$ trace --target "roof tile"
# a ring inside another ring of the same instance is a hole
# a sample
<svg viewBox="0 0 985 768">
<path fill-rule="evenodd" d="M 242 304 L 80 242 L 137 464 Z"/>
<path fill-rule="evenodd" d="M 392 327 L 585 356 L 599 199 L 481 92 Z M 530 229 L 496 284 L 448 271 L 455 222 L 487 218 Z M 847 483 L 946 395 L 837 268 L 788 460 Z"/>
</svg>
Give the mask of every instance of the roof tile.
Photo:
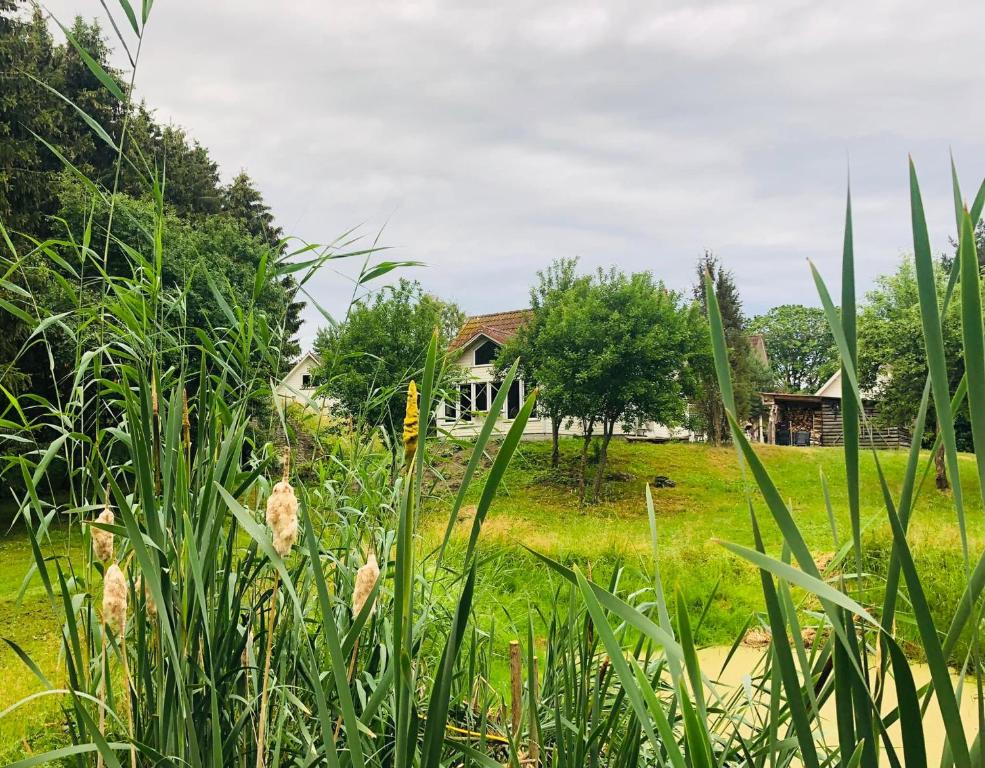
<svg viewBox="0 0 985 768">
<path fill-rule="evenodd" d="M 455 338 L 449 345 L 449 350 L 454 350 L 464 346 L 481 333 L 499 344 L 505 344 L 514 336 L 518 329 L 528 321 L 532 315 L 532 309 L 522 309 L 469 317 Z"/>
</svg>

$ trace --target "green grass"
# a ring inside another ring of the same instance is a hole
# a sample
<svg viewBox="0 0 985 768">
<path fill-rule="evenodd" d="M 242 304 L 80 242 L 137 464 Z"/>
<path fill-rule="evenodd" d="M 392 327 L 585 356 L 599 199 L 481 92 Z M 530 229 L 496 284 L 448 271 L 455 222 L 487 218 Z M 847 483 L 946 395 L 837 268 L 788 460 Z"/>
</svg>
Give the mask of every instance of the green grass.
<svg viewBox="0 0 985 768">
<path fill-rule="evenodd" d="M 4 533 L 0 538 L 0 638 L 12 641 L 29 654 L 56 686 L 61 679 L 59 661 L 59 638 L 60 616 L 46 598 L 44 587 L 36 576 L 30 580 L 19 601 L 18 597 L 33 560 L 29 537 L 21 524 L 11 525 L 12 509 L 6 505 L 0 508 L 0 525 Z M 56 697 L 46 697 L 29 704 L 0 720 L 0 759 L 13 745 L 29 738 L 36 747 L 62 731 L 63 724 L 59 715 L 59 705 Z M 0 645 L 0 712 L 43 687 L 6 642 Z M 64 555 L 68 542 L 64 531 L 55 528 L 51 536 L 51 543 L 45 549 L 46 553 Z"/>
<path fill-rule="evenodd" d="M 612 445 L 604 502 L 580 508 L 573 479 L 579 441 L 562 440 L 562 465 L 558 471 L 549 467 L 549 443 L 523 443 L 509 470 L 482 532 L 482 548 L 489 559 L 481 571 L 477 610 L 488 617 L 497 617 L 504 633 L 523 635 L 528 606 L 547 605 L 558 582 L 523 549 L 523 545 L 561 561 L 591 568 L 597 581 L 608 581 L 617 563 L 625 568 L 622 584 L 630 589 L 649 585 L 653 567 L 643 486 L 659 475 L 669 477 L 677 486 L 653 489 L 660 543 L 660 569 L 667 591 L 679 585 L 696 615 L 714 591 L 714 596 L 697 638 L 702 645 L 732 643 L 753 613 L 763 609 L 761 584 L 756 570 L 747 562 L 727 552 L 716 540 L 725 540 L 751 546 L 753 541 L 740 472 L 733 447 L 716 448 L 697 444 L 648 444 L 616 442 Z M 850 538 L 842 449 L 756 446 L 781 491 L 793 503 L 795 518 L 810 548 L 819 556 L 836 551 L 821 490 L 819 472 L 825 472 L 841 544 Z M 960 557 L 959 534 L 949 495 L 935 490 L 932 473 L 923 484 L 910 530 L 910 541 L 933 605 L 947 618 L 966 583 Z M 867 568 L 876 576 L 869 581 L 868 601 L 878 603 L 881 575 L 888 560 L 891 538 L 871 452 L 863 454 L 861 468 L 863 537 Z M 969 520 L 982 520 L 972 455 L 960 456 Z M 897 493 L 906 460 L 906 451 L 881 451 L 880 460 Z M 768 548 L 778 555 L 782 538 L 764 505 L 755 506 Z M 436 508 L 425 525 L 425 540 L 437 541 L 447 521 L 446 511 Z M 454 541 L 465 537 L 471 522 L 458 522 Z M 905 611 L 899 619 L 903 636 L 908 637 Z"/>
<path fill-rule="evenodd" d="M 496 619 L 497 647 L 504 649 L 508 638 L 524 637 L 527 612 L 552 602 L 559 581 L 523 549 L 523 545 L 559 560 L 591 568 L 596 581 L 608 581 L 617 563 L 625 567 L 622 585 L 629 589 L 646 586 L 652 571 L 643 484 L 659 475 L 670 477 L 677 487 L 653 489 L 660 540 L 660 569 L 669 593 L 679 584 L 696 615 L 721 580 L 697 637 L 701 645 L 731 643 L 753 613 L 762 609 L 762 591 L 755 568 L 724 550 L 715 539 L 752 544 L 741 477 L 733 449 L 684 444 L 659 445 L 617 442 L 610 447 L 610 475 L 602 504 L 580 507 L 572 479 L 579 443 L 570 439 L 562 442 L 562 468 L 550 470 L 548 443 L 522 443 L 479 539 L 483 557 L 474 605 L 481 624 Z M 819 470 L 827 476 L 841 542 L 850 534 L 840 449 L 757 447 L 785 496 L 794 500 L 796 518 L 810 547 L 819 555 L 835 549 L 819 486 Z M 35 578 L 19 603 L 15 599 L 33 559 L 27 535 L 20 525 L 0 538 L 0 636 L 17 642 L 55 682 L 59 680 L 58 619 Z M 921 491 L 910 536 L 931 604 L 947 615 L 965 582 L 949 495 L 937 492 L 931 476 Z M 868 567 L 876 573 L 889 556 L 889 538 L 871 454 L 862 455 L 862 510 Z M 57 700 L 49 699 L 19 710 L 0 721 L 0 755 L 24 738 L 53 737 L 62 730 Z M 0 645 L 0 711 L 41 687 L 9 647 Z M 447 520 L 447 503 L 442 501 L 425 516 L 422 527 L 424 551 L 438 542 Z M 961 456 L 969 520 L 982 520 L 971 456 Z M 879 457 L 890 479 L 900 481 L 906 452 L 882 452 Z M 768 544 L 776 550 L 781 538 L 764 508 L 757 508 Z M 472 521 L 463 519 L 457 525 L 452 546 L 462 545 Z M 54 531 L 51 552 L 65 554 L 64 532 Z M 440 465 L 452 477 L 454 459 Z M 907 637 L 905 612 L 900 618 L 902 634 Z M 9 529 L 9 513 L 2 529 Z"/>
</svg>

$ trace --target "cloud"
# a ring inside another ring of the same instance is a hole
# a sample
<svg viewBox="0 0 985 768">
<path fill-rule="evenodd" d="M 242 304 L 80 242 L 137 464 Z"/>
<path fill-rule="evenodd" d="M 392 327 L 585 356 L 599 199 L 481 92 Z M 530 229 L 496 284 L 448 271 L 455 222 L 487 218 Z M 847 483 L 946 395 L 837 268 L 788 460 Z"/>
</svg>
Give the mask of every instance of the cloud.
<svg viewBox="0 0 985 768">
<path fill-rule="evenodd" d="M 806 260 L 813 259 L 837 290 L 847 167 L 851 165 L 860 282 L 891 268 L 910 245 L 906 153 L 918 161 L 936 248 L 944 249 L 953 225 L 947 152 L 953 147 L 968 196 L 985 174 L 985 103 L 976 97 L 985 4 L 963 0 L 929 11 L 918 0 L 741 2 L 471 3 L 434 1 L 349 3 L 161 0 L 154 5 L 138 80 L 141 96 L 208 146 L 227 178 L 243 167 L 256 179 L 284 228 L 308 241 L 327 242 L 356 224 L 370 241 L 380 230 L 391 257 L 426 261 L 430 267 L 412 272 L 429 288 L 476 312 L 523 306 L 535 271 L 557 257 L 579 255 L 586 267 L 615 264 L 627 270 L 649 269 L 676 289 L 687 289 L 699 253 L 710 247 L 734 270 L 750 313 L 781 302 L 813 300 Z M 343 266 L 311 284 L 321 305 L 341 313 L 352 291 Z M 59 0 L 49 6 L 60 17 L 79 11 L 79 3 Z M 80 11 L 102 16 L 99 0 L 86 0 Z M 320 319 L 312 308 L 304 337 L 309 341 Z"/>
</svg>

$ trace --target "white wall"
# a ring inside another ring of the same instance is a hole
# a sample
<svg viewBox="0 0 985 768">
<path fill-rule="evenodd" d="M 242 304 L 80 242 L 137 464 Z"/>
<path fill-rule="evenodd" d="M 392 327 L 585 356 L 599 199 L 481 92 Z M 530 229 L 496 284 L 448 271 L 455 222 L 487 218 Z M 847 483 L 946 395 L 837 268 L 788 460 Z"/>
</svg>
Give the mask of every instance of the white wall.
<svg viewBox="0 0 985 768">
<path fill-rule="evenodd" d="M 275 395 L 283 405 L 298 403 L 312 408 L 310 401 L 314 399 L 316 388 L 311 385 L 311 378 L 319 363 L 312 353 L 307 353 L 275 388 Z M 327 398 L 316 399 L 317 408 L 326 412 L 331 409 L 332 402 Z"/>
</svg>

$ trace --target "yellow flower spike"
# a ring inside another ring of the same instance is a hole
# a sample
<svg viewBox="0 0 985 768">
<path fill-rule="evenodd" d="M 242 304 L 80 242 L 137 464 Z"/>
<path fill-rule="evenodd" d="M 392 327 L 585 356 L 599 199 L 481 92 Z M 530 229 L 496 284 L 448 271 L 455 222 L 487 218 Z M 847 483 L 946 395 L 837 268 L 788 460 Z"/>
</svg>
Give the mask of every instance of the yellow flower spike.
<svg viewBox="0 0 985 768">
<path fill-rule="evenodd" d="M 415 381 L 411 380 L 408 389 L 406 411 L 404 420 L 403 437 L 405 452 L 405 464 L 408 468 L 412 463 L 417 449 L 419 434 L 419 418 L 418 391 Z"/>
</svg>

